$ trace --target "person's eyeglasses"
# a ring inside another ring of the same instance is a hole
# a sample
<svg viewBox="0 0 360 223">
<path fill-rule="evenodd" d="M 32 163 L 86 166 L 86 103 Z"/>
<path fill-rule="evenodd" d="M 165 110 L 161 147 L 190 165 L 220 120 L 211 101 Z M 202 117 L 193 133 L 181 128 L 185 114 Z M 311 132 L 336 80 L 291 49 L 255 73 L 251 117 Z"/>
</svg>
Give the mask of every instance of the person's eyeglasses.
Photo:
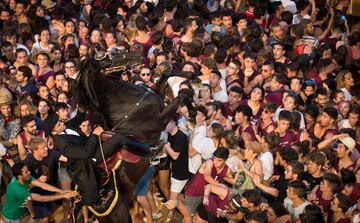
<svg viewBox="0 0 360 223">
<path fill-rule="evenodd" d="M 65 66 L 66 69 L 74 69 L 76 67 L 74 66 Z"/>
<path fill-rule="evenodd" d="M 141 73 L 141 76 L 151 76 L 151 73 Z"/>
</svg>

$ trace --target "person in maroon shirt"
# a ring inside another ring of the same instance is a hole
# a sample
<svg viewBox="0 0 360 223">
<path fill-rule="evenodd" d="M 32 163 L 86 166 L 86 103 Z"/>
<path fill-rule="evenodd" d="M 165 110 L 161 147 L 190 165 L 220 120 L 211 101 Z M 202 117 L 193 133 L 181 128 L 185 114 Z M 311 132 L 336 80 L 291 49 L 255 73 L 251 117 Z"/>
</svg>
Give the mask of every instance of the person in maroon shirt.
<svg viewBox="0 0 360 223">
<path fill-rule="evenodd" d="M 241 88 L 238 86 L 232 86 L 229 92 L 229 101 L 225 103 L 224 102 L 224 107 L 225 113 L 224 115 L 227 119 L 228 117 L 230 121 L 234 121 L 235 111 L 236 109 L 239 105 L 239 101 L 241 100 L 242 92 Z"/>
<path fill-rule="evenodd" d="M 291 113 L 288 111 L 284 110 L 279 113 L 279 117 L 277 123 L 277 127 L 274 132 L 278 134 L 280 138 L 280 142 L 279 146 L 287 148 L 290 148 L 293 143 L 295 142 L 294 137 L 294 135 L 290 132 L 289 128 L 291 119 Z"/>
<path fill-rule="evenodd" d="M 266 105 L 261 115 L 261 120 L 260 118 L 258 130 L 261 135 L 264 136 L 264 135 L 272 133 L 276 129 L 276 125 L 273 120 L 272 118 L 275 113 L 277 108 L 276 104 L 272 103 L 270 103 Z"/>
<path fill-rule="evenodd" d="M 238 105 L 240 106 L 236 109 L 235 122 L 238 126 L 238 127 L 237 131 L 241 138 L 240 143 L 242 148 L 244 148 L 244 145 L 248 144 L 248 143 L 253 141 L 257 141 L 257 139 L 254 130 L 251 125 L 250 120 L 252 115 L 252 111 L 250 107 L 247 105 Z"/>
<path fill-rule="evenodd" d="M 320 122 L 316 123 L 312 131 L 310 130 L 311 133 L 321 141 L 328 139 L 337 134 L 337 132 L 336 121 L 338 117 L 338 113 L 336 109 L 332 107 L 327 107 L 323 109 L 323 112 L 319 120 Z"/>
<path fill-rule="evenodd" d="M 328 222 L 332 222 L 327 218 L 331 216 L 329 214 L 331 211 L 331 204 L 333 201 L 334 195 L 338 190 L 340 186 L 341 182 L 341 180 L 336 174 L 330 173 L 326 173 L 323 177 L 322 182 L 318 185 L 314 187 L 312 191 L 308 196 L 308 200 L 320 207 L 323 213 L 324 217 L 324 219 L 328 219 L 327 223 Z"/>
<path fill-rule="evenodd" d="M 331 204 L 332 218 L 330 222 L 339 223 L 350 223 L 351 221 L 349 217 L 347 217 L 345 213 L 346 213 L 351 206 L 352 205 L 350 197 L 347 196 L 341 193 L 338 193 L 334 200 Z"/>
</svg>

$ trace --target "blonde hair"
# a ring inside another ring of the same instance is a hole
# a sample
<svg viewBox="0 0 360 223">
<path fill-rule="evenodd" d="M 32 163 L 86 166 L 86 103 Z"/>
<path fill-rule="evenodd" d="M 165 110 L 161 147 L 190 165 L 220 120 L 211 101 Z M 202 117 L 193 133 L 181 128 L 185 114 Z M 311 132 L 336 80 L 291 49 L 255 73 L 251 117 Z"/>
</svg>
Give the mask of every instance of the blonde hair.
<svg viewBox="0 0 360 223">
<path fill-rule="evenodd" d="M 44 144 L 46 144 L 46 140 L 44 138 L 40 137 L 34 137 L 32 138 L 31 138 L 28 144 L 28 146 L 31 151 L 35 151 L 37 150 L 39 145 Z"/>
<path fill-rule="evenodd" d="M 336 77 L 337 87 L 337 89 L 341 89 L 341 88 L 345 87 L 345 75 L 349 73 L 351 74 L 352 73 L 348 70 L 343 70 L 341 71 L 340 71 Z"/>
</svg>

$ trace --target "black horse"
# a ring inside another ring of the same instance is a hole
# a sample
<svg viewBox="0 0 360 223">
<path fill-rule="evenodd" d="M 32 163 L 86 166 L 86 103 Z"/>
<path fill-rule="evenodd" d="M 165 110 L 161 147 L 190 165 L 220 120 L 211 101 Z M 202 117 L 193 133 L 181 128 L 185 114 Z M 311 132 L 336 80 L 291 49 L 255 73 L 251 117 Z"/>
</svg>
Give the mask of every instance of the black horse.
<svg viewBox="0 0 360 223">
<path fill-rule="evenodd" d="M 120 133 L 126 136 L 130 136 L 138 140 L 151 146 L 157 146 L 159 142 L 161 132 L 165 127 L 169 120 L 173 118 L 179 105 L 183 103 L 187 104 L 189 110 L 193 112 L 188 95 L 182 94 L 169 105 L 165 107 L 162 97 L 146 87 L 134 85 L 119 78 L 120 74 L 131 68 L 136 64 L 141 61 L 142 53 L 135 52 L 125 53 L 121 53 L 114 55 L 108 55 L 102 52 L 98 52 L 95 56 L 82 62 L 79 77 L 77 89 L 79 94 L 79 106 L 99 113 L 103 116 L 105 129 Z M 118 180 L 119 199 L 113 210 L 109 215 L 102 217 L 98 217 L 99 222 L 130 222 L 129 209 L 135 187 L 137 183 L 149 165 L 150 157 L 142 157 L 139 163 L 130 163 L 123 161 L 121 167 L 115 172 Z"/>
</svg>

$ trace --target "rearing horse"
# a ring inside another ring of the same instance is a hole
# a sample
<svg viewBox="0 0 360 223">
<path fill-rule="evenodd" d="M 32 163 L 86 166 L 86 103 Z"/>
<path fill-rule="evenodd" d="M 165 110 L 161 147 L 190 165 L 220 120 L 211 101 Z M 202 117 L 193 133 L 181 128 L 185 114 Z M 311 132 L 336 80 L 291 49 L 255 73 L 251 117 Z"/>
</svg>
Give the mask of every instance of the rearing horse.
<svg viewBox="0 0 360 223">
<path fill-rule="evenodd" d="M 114 74 L 123 72 L 137 62 L 142 58 L 142 53 L 130 52 L 109 56 L 97 55 L 93 58 L 85 60 L 81 65 L 78 83 L 79 103 L 80 107 L 90 108 L 101 114 L 105 120 L 106 128 L 115 132 L 118 132 L 126 136 L 131 136 L 149 145 L 154 146 L 158 145 L 161 132 L 165 127 L 168 122 L 174 115 L 179 105 L 182 103 L 189 105 L 189 109 L 192 109 L 189 99 L 186 95 L 182 94 L 166 107 L 161 97 L 146 87 L 133 85 L 129 82 L 122 80 Z M 119 194 L 119 198 L 117 203 L 113 210 L 109 215 L 102 217 L 98 217 L 99 222 L 120 222 L 130 222 L 129 208 L 135 186 L 149 165 L 149 157 L 142 157 L 139 163 L 130 163 L 123 161 L 121 166 L 116 172 Z"/>
</svg>

